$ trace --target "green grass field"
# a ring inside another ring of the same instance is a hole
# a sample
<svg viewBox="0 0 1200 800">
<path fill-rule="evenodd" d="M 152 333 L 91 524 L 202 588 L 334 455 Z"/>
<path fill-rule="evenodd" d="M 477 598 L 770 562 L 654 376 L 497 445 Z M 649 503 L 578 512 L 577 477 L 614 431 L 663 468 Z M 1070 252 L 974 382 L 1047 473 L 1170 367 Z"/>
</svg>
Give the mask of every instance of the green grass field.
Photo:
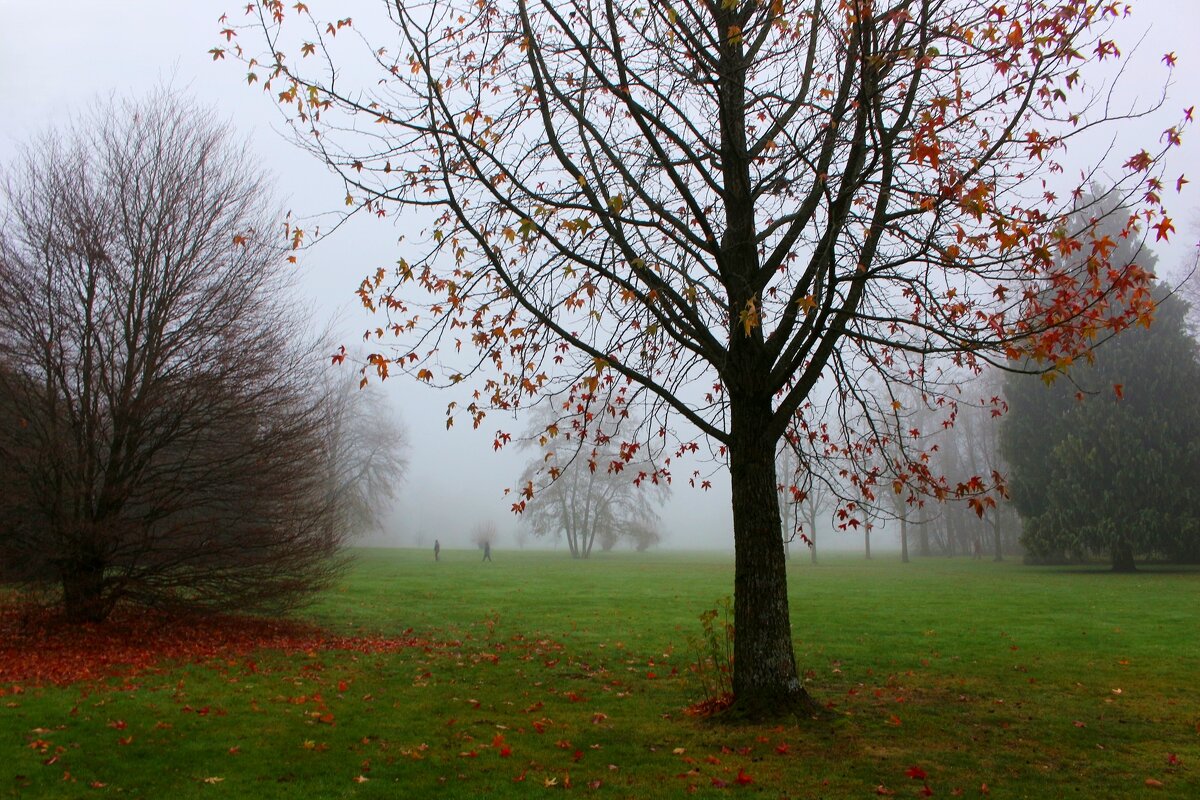
<svg viewBox="0 0 1200 800">
<path fill-rule="evenodd" d="M 732 591 L 732 563 L 726 556 L 694 554 L 608 555 L 577 563 L 560 553 L 498 551 L 492 564 L 480 564 L 477 551 L 446 552 L 436 565 L 427 551 L 363 550 L 353 571 L 305 615 L 336 632 L 356 636 L 397 636 L 409 630 L 431 644 L 386 654 L 347 651 L 277 652 L 166 667 L 126 680 L 36 688 L 0 697 L 0 796 L 153 798 L 534 797 L 560 792 L 617 798 L 752 796 L 778 798 L 953 797 L 1200 798 L 1200 570 L 1146 570 L 1133 576 L 958 560 L 829 559 L 817 568 L 798 560 L 791 570 L 792 613 L 798 659 L 815 697 L 833 709 L 829 719 L 779 727 L 737 727 L 689 717 L 682 710 L 701 695 L 689 667 L 701 629 L 699 614 Z"/>
</svg>

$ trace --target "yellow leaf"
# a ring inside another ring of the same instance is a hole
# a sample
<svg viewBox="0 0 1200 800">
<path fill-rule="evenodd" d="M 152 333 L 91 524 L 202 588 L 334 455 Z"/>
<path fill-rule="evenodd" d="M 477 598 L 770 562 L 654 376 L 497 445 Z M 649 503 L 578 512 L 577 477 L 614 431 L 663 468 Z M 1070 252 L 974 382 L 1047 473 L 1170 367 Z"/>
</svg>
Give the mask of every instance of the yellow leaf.
<svg viewBox="0 0 1200 800">
<path fill-rule="evenodd" d="M 754 298 L 748 300 L 746 306 L 740 313 L 740 318 L 746 337 L 750 336 L 753 329 L 758 327 L 761 323 L 759 312 Z"/>
</svg>

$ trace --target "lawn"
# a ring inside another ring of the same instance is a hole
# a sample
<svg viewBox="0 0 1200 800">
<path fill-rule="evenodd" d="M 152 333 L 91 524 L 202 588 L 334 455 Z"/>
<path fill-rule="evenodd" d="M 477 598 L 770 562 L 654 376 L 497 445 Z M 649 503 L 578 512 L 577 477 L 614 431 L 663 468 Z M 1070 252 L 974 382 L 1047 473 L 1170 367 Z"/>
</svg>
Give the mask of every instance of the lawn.
<svg viewBox="0 0 1200 800">
<path fill-rule="evenodd" d="M 577 563 L 560 553 L 499 551 L 488 565 L 473 551 L 443 551 L 440 564 L 426 551 L 361 550 L 351 573 L 302 616 L 351 644 L 233 651 L 62 686 L 0 684 L 0 796 L 153 798 L 530 797 L 562 792 L 616 798 L 755 796 L 776 798 L 909 797 L 1200 797 L 1200 570 L 1145 570 L 1133 576 L 936 558 L 902 565 L 891 559 L 831 558 L 817 568 L 798 560 L 790 570 L 796 653 L 814 696 L 832 710 L 828 718 L 785 726 L 746 727 L 714 723 L 683 712 L 701 693 L 691 669 L 702 613 L 732 590 L 732 564 L 727 556 L 704 554 L 604 555 Z M 147 641 L 144 662 L 153 661 L 154 642 Z"/>
</svg>

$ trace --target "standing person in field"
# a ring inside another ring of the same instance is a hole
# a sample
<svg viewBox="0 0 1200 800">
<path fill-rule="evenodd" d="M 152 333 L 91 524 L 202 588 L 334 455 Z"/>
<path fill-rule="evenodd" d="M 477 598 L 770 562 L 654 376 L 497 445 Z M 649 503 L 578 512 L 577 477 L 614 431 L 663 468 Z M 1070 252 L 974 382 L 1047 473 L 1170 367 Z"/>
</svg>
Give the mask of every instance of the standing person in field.
<svg viewBox="0 0 1200 800">
<path fill-rule="evenodd" d="M 483 547 L 483 561 L 492 562 L 491 554 L 490 541 L 485 541 Z"/>
<path fill-rule="evenodd" d="M 440 541 L 437 539 L 435 539 L 434 550 L 435 562 L 440 560 Z"/>
</svg>

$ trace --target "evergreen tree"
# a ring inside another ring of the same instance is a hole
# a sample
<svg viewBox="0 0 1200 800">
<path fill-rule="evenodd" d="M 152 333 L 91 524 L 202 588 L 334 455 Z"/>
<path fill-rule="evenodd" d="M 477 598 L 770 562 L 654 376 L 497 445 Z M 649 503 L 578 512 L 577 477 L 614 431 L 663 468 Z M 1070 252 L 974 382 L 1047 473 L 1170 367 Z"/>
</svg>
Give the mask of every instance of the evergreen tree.
<svg viewBox="0 0 1200 800">
<path fill-rule="evenodd" d="M 1123 332 L 1096 350 L 1093 363 L 1076 365 L 1045 387 L 1040 376 L 1012 373 L 1004 386 L 1010 408 L 1002 428 L 1002 444 L 1010 466 L 1012 499 L 1024 521 L 1023 541 L 1033 556 L 1044 559 L 1110 556 L 1114 570 L 1131 571 L 1138 556 L 1195 561 L 1200 555 L 1200 407 L 1194 402 L 1200 391 L 1200 372 L 1196 344 L 1184 327 L 1188 305 L 1160 284 L 1155 290 L 1157 309 L 1153 325 Z"/>
</svg>

